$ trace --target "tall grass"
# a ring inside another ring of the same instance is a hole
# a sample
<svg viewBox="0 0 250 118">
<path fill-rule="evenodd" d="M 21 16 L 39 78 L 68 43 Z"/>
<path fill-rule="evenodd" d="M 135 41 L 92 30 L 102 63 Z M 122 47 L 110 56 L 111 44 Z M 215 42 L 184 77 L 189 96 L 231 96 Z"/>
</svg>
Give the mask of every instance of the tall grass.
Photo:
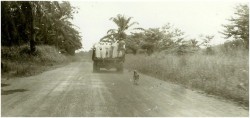
<svg viewBox="0 0 250 118">
<path fill-rule="evenodd" d="M 217 95 L 237 101 L 242 103 L 246 106 L 248 106 L 249 81 L 248 56 L 248 51 L 244 50 L 236 50 L 227 54 L 223 53 L 219 50 L 216 50 L 214 55 L 207 55 L 200 53 L 189 55 L 184 55 L 180 56 L 168 54 L 168 55 L 161 53 L 156 53 L 152 56 L 140 55 L 126 55 L 125 67 L 129 69 L 135 69 L 142 73 L 150 75 L 163 80 L 168 81 L 175 83 L 180 84 L 188 88 L 201 90 L 207 93 Z"/>
<path fill-rule="evenodd" d="M 50 66 L 61 64 L 69 61 L 66 56 L 63 55 L 59 53 L 59 52 L 55 47 L 43 45 L 44 46 L 37 46 L 37 50 L 34 55 L 29 54 L 29 47 L 26 45 L 22 46 L 10 47 L 1 47 L 1 68 L 2 76 L 4 77 L 23 76 L 33 75 L 37 73 L 41 72 L 46 69 Z"/>
</svg>

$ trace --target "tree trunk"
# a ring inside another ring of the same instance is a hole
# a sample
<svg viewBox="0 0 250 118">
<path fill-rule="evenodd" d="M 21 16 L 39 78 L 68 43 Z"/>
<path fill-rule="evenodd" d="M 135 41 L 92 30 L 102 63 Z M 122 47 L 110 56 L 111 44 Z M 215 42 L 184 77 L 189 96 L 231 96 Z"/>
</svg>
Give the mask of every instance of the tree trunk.
<svg viewBox="0 0 250 118">
<path fill-rule="evenodd" d="M 30 49 L 31 53 L 34 53 L 36 51 L 35 42 L 35 35 L 34 20 L 34 12 L 32 8 L 31 2 L 29 1 L 24 1 L 22 4 L 23 9 L 22 9 L 26 19 L 26 28 L 28 29 L 25 29 L 30 31 L 29 35 Z"/>
<path fill-rule="evenodd" d="M 30 46 L 31 53 L 34 53 L 36 51 L 35 40 L 35 32 L 34 23 L 34 19 L 33 15 L 34 17 L 34 12 L 30 3 L 29 2 L 30 7 L 31 11 L 30 9 L 31 14 L 30 19 L 31 23 L 29 24 L 31 25 L 30 28 L 31 33 Z"/>
</svg>

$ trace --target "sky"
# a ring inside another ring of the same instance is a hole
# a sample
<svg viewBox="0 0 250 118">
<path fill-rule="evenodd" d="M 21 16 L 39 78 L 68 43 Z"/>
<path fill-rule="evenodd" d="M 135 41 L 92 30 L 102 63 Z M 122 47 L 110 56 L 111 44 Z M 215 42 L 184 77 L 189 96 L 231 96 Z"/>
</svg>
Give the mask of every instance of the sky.
<svg viewBox="0 0 250 118">
<path fill-rule="evenodd" d="M 161 27 L 169 23 L 175 27 L 180 29 L 185 32 L 185 35 L 187 39 L 196 38 L 201 34 L 206 35 L 213 35 L 215 36 L 211 43 L 213 45 L 222 43 L 226 41 L 223 37 L 224 36 L 218 32 L 223 30 L 222 24 L 228 24 L 227 18 L 228 20 L 233 14 L 235 10 L 236 5 L 243 3 L 249 4 L 247 0 L 225 0 L 221 1 L 217 0 L 169 0 L 162 1 L 150 0 L 145 0 L 127 1 L 123 0 L 109 1 L 70 1 L 71 5 L 78 8 L 78 13 L 74 14 L 74 18 L 72 22 L 74 24 L 78 27 L 78 31 L 81 33 L 82 39 L 83 49 L 80 49 L 85 51 L 90 50 L 94 43 L 98 42 L 103 36 L 105 36 L 108 30 L 116 28 L 118 27 L 109 19 L 116 16 L 117 14 L 121 14 L 127 17 L 133 17 L 132 22 L 135 21 L 140 24 L 133 27 L 141 27 L 145 29 L 150 28 L 156 28 Z"/>
</svg>

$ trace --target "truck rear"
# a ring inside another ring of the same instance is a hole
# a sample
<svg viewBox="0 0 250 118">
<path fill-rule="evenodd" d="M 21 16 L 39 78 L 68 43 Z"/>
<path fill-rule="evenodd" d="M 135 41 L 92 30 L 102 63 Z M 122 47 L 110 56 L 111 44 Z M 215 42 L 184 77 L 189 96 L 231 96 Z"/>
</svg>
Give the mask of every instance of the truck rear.
<svg viewBox="0 0 250 118">
<path fill-rule="evenodd" d="M 92 56 L 93 64 L 93 72 L 97 72 L 100 71 L 100 68 L 104 68 L 110 70 L 108 69 L 115 68 L 119 72 L 123 72 L 123 64 L 125 60 L 125 43 L 122 39 L 122 41 L 118 41 L 112 42 L 113 41 L 100 42 L 96 43 L 93 47 L 93 52 Z"/>
</svg>

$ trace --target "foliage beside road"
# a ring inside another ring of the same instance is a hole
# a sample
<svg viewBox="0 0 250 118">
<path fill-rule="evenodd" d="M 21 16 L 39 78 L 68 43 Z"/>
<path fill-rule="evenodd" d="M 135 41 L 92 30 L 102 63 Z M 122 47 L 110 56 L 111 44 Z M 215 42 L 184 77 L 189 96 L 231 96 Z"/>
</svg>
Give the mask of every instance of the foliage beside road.
<svg viewBox="0 0 250 118">
<path fill-rule="evenodd" d="M 210 94 L 221 96 L 230 99 L 232 99 L 248 107 L 249 98 L 248 100 L 249 92 L 249 82 L 248 55 L 248 50 L 231 50 L 230 53 L 223 53 L 222 49 L 226 50 L 221 46 L 220 48 L 214 49 L 215 51 L 213 55 L 207 55 L 204 50 L 199 53 L 184 55 L 164 54 L 164 52 L 158 53 L 154 53 L 153 55 L 149 56 L 141 54 L 139 55 L 132 55 L 130 54 L 126 56 L 125 67 L 130 70 L 137 70 L 142 73 L 153 76 L 160 79 L 182 85 L 188 88 L 200 90 Z"/>
<path fill-rule="evenodd" d="M 68 55 L 74 55 L 76 50 L 82 47 L 80 34 L 75 25 L 71 23 L 74 13 L 77 13 L 77 9 L 75 7 L 71 6 L 69 2 L 65 1 L 60 2 L 56 1 L 1 1 L 1 30 L 1 57 L 2 61 L 1 62 L 2 76 L 7 77 L 20 76 L 24 76 L 33 75 L 40 72 L 52 67 L 54 65 L 58 65 L 66 63 L 71 61 L 75 61 L 73 57 Z"/>
<path fill-rule="evenodd" d="M 248 5 L 237 5 L 233 17 L 230 18 L 228 24 L 222 25 L 224 29 L 221 33 L 225 36 L 225 40 L 228 38 L 234 39 L 226 41 L 223 45 L 211 46 L 211 40 L 215 40 L 213 35 L 201 35 L 196 39 L 185 39 L 185 33 L 169 24 L 166 25 L 160 28 L 152 28 L 146 29 L 142 32 L 138 33 L 133 33 L 128 37 L 126 41 L 128 49 L 127 53 L 132 53 L 135 55 L 127 55 L 125 67 L 131 70 L 135 69 L 142 73 L 150 75 L 164 80 L 183 85 L 188 88 L 200 90 L 210 94 L 221 96 L 225 98 L 232 99 L 248 107 L 249 99 L 249 58 L 249 10 Z"/>
<path fill-rule="evenodd" d="M 182 54 L 195 52 L 202 48 L 206 48 L 207 49 L 207 53 L 213 53 L 211 49 L 211 41 L 216 39 L 214 39 L 214 35 L 201 34 L 195 38 L 188 38 L 188 34 L 187 34 L 180 29 L 169 23 L 161 27 L 159 27 L 144 29 L 140 32 L 134 32 L 127 36 L 126 41 L 127 52 L 135 54 L 139 51 L 140 53 L 142 48 L 148 55 L 154 54 L 152 53 L 157 52 L 164 50 L 168 50 L 168 52 L 172 53 L 172 51 L 178 50 L 177 53 Z M 242 46 L 246 49 L 250 48 L 249 47 L 249 9 L 247 4 L 243 4 L 241 5 L 237 5 L 234 12 L 233 16 L 229 19 L 228 20 L 228 24 L 222 24 L 223 31 L 217 31 L 224 35 L 225 40 L 229 38 L 231 39 L 229 40 L 235 40 L 231 43 L 235 45 L 235 47 Z"/>
<path fill-rule="evenodd" d="M 54 46 L 61 51 L 65 53 L 73 55 L 77 49 L 81 49 L 81 38 L 80 34 L 75 25 L 70 22 L 73 18 L 73 14 L 77 13 L 77 9 L 71 6 L 69 2 L 65 1 L 60 2 L 56 1 L 1 1 L 1 21 L 2 19 L 1 26 L 1 46 L 6 46 L 10 47 L 14 46 L 29 45 L 32 53 L 36 51 L 36 45 L 47 45 Z"/>
<path fill-rule="evenodd" d="M 1 47 L 1 68 L 2 76 L 4 77 L 23 76 L 28 76 L 36 74 L 41 72 L 55 65 L 58 65 L 70 62 L 70 56 L 66 56 L 60 53 L 59 54 L 59 50 L 52 46 L 44 46 L 46 45 L 41 46 L 37 46 L 37 49 L 35 53 L 31 54 L 30 53 L 29 47 L 26 45 L 18 47 Z"/>
</svg>

